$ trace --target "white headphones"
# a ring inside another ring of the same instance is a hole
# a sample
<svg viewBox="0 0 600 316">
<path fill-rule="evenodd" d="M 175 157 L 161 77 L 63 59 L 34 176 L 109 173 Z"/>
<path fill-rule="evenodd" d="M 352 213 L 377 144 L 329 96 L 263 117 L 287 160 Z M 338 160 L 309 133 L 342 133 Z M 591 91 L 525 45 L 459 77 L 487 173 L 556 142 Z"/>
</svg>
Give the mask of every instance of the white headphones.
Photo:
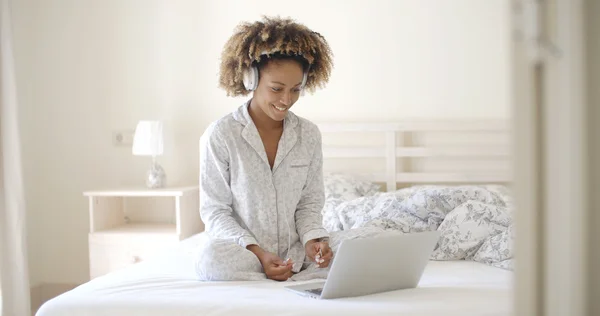
<svg viewBox="0 0 600 316">
<path fill-rule="evenodd" d="M 243 83 L 245 87 L 248 91 L 253 91 L 257 89 L 259 80 L 259 72 L 257 67 L 255 66 L 251 66 L 244 71 L 243 76 Z M 301 86 L 303 89 L 307 81 L 308 71 L 308 70 L 304 72 Z"/>
</svg>

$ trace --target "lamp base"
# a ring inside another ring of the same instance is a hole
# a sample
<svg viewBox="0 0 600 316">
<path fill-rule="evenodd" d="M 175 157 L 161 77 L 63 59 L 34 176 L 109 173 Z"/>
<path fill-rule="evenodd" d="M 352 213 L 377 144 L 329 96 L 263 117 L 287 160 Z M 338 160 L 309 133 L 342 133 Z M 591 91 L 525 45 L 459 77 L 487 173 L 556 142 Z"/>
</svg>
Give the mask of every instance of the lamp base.
<svg viewBox="0 0 600 316">
<path fill-rule="evenodd" d="M 166 174 L 163 168 L 157 163 L 154 160 L 151 167 L 147 172 L 146 179 L 146 186 L 151 189 L 164 188 L 166 185 Z"/>
</svg>

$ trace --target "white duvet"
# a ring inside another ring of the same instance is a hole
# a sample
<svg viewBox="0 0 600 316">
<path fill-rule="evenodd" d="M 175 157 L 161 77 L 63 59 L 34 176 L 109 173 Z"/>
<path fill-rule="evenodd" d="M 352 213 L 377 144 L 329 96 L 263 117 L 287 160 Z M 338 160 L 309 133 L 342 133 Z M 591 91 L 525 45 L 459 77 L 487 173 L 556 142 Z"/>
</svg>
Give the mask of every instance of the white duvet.
<svg viewBox="0 0 600 316">
<path fill-rule="evenodd" d="M 44 304 L 36 315 L 43 316 L 92 316 L 109 315 L 113 316 L 128 315 L 162 316 L 171 315 L 330 315 L 405 315 L 409 316 L 454 315 L 466 316 L 471 315 L 511 315 L 511 287 L 512 272 L 469 261 L 430 262 L 417 288 L 383 293 L 361 297 L 332 300 L 315 300 L 300 296 L 283 288 L 287 284 L 274 281 L 244 282 L 196 282 L 192 261 L 193 245 L 184 243 L 182 248 L 172 252 L 162 258 L 141 263 L 128 268 L 93 280 Z"/>
<path fill-rule="evenodd" d="M 439 242 L 431 256 L 432 260 L 472 260 L 505 269 L 513 269 L 513 206 L 508 190 L 502 186 L 417 186 L 392 192 L 375 193 L 364 196 L 348 198 L 329 196 L 323 211 L 323 224 L 329 232 L 345 232 L 361 228 L 371 230 L 376 229 L 405 233 L 438 230 L 441 235 Z"/>
<path fill-rule="evenodd" d="M 161 257 L 93 280 L 44 304 L 37 314 L 41 316 L 158 315 L 347 315 L 407 315 L 411 316 L 452 315 L 511 315 L 512 245 L 512 204 L 506 188 L 491 186 L 474 186 L 454 187 L 426 186 L 404 189 L 389 193 L 367 193 L 368 186 L 360 193 L 334 186 L 328 193 L 326 205 L 323 211 L 323 224 L 332 234 L 332 248 L 335 252 L 343 239 L 373 236 L 388 231 L 404 233 L 428 230 L 440 230 L 441 238 L 417 288 L 383 293 L 361 297 L 332 300 L 313 300 L 283 289 L 288 284 L 274 281 L 240 282 L 197 282 L 193 261 L 198 245 L 206 236 L 201 234 L 183 242 L 180 246 Z M 326 275 L 321 271 L 306 270 L 295 276 L 293 282 L 300 282 Z"/>
</svg>

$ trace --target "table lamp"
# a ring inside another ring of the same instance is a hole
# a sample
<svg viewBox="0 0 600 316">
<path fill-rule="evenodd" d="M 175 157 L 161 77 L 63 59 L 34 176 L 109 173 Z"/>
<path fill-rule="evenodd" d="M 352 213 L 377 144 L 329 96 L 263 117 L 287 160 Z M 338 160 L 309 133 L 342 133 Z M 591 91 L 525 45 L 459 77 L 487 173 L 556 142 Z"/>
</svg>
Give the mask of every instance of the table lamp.
<svg viewBox="0 0 600 316">
<path fill-rule="evenodd" d="M 132 150 L 133 155 L 140 156 L 152 156 L 151 168 L 147 171 L 146 182 L 146 186 L 151 189 L 160 188 L 164 187 L 166 184 L 166 175 L 164 169 L 156 162 L 156 157 L 163 154 L 163 126 L 161 121 L 141 121 L 137 124 L 134 136 Z"/>
</svg>

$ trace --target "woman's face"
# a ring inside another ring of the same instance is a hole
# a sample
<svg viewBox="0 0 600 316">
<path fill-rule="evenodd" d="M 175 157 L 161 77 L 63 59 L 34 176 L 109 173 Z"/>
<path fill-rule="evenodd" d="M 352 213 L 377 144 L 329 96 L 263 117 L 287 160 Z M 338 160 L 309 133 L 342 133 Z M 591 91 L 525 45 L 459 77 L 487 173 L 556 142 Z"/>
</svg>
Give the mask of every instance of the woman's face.
<svg viewBox="0 0 600 316">
<path fill-rule="evenodd" d="M 299 98 L 301 90 L 301 85 L 303 78 L 303 68 L 299 62 L 291 60 L 275 60 L 267 63 L 260 71 L 258 88 L 254 91 L 253 98 L 262 111 L 270 118 L 275 121 L 283 121 L 288 111 Z"/>
</svg>

